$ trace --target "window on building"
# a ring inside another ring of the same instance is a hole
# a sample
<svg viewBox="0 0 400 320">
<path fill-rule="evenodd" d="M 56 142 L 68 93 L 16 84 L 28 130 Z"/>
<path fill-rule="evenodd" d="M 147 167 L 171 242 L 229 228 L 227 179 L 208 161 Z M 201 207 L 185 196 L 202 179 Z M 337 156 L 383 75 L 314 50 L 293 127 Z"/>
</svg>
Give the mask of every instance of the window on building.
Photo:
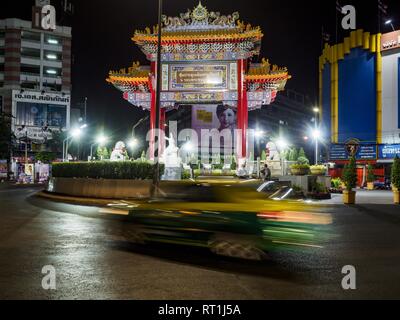
<svg viewBox="0 0 400 320">
<path fill-rule="evenodd" d="M 61 84 L 51 83 L 45 83 L 47 82 L 43 83 L 43 87 L 46 91 L 46 89 L 52 91 L 56 91 L 61 92 L 62 87 Z"/>
<path fill-rule="evenodd" d="M 60 68 L 49 67 L 45 66 L 44 68 L 44 72 L 43 76 L 46 77 L 60 77 L 62 74 L 62 69 Z"/>
<path fill-rule="evenodd" d="M 66 105 L 61 105 L 43 104 L 18 102 L 17 104 L 16 126 L 35 126 L 42 127 L 46 126 L 57 127 L 66 127 Z"/>
<path fill-rule="evenodd" d="M 61 61 L 61 57 L 62 58 L 60 53 L 55 52 L 51 51 L 44 51 L 44 59 L 50 61 Z"/>
<path fill-rule="evenodd" d="M 21 88 L 26 89 L 38 89 L 39 87 L 39 81 L 35 82 L 29 81 L 22 81 L 21 84 Z"/>
<path fill-rule="evenodd" d="M 40 76 L 40 66 L 35 66 L 31 65 L 21 64 L 20 71 L 23 74 L 31 75 L 36 76 Z"/>
<path fill-rule="evenodd" d="M 40 49 L 26 48 L 21 48 L 21 55 L 22 57 L 31 58 L 36 58 L 40 59 Z"/>
<path fill-rule="evenodd" d="M 45 44 L 50 45 L 62 45 L 62 38 L 49 34 L 46 34 L 44 40 Z"/>
<path fill-rule="evenodd" d="M 0 72 L 4 72 L 4 63 L 0 63 Z"/>
<path fill-rule="evenodd" d="M 41 34 L 39 32 L 23 31 L 22 31 L 21 35 L 21 39 L 24 40 L 38 42 L 42 41 L 41 40 Z"/>
</svg>

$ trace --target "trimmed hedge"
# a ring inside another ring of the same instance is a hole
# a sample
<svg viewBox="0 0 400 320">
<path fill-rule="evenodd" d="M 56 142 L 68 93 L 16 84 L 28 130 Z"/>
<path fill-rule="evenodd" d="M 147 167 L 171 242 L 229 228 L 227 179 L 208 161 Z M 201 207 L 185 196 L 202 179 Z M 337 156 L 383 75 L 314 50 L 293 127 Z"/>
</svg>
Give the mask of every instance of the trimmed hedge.
<svg viewBox="0 0 400 320">
<path fill-rule="evenodd" d="M 81 178 L 104 179 L 111 179 L 144 180 L 153 179 L 154 173 L 154 164 L 149 162 L 137 161 L 109 162 L 104 161 L 99 162 L 84 162 L 62 163 L 53 163 L 52 168 L 52 176 L 58 178 Z M 164 165 L 160 164 L 160 177 L 164 172 Z"/>
</svg>

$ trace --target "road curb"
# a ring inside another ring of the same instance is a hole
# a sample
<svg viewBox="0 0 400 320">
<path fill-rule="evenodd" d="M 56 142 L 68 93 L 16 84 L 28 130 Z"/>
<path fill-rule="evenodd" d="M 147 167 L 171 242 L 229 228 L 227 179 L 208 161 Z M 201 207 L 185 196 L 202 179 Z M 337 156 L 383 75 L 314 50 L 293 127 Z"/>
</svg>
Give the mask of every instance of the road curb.
<svg viewBox="0 0 400 320">
<path fill-rule="evenodd" d="M 116 201 L 116 199 L 108 199 L 88 198 L 76 197 L 60 195 L 61 194 L 55 194 L 44 191 L 42 191 L 35 194 L 36 197 L 42 198 L 58 202 L 68 203 L 73 204 L 89 206 L 98 206 L 102 207 L 107 205 Z"/>
</svg>

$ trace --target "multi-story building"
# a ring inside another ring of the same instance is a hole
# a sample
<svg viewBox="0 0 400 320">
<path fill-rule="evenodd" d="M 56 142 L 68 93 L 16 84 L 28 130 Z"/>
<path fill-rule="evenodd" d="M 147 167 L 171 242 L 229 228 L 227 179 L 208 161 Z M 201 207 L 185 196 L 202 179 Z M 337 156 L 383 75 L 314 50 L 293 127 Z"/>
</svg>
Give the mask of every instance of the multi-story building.
<svg viewBox="0 0 400 320">
<path fill-rule="evenodd" d="M 17 145 L 13 155 L 20 156 L 27 142 L 30 155 L 37 151 L 46 150 L 47 146 L 46 142 L 52 139 L 54 132 L 69 128 L 70 122 L 71 78 L 71 27 L 57 26 L 54 31 L 41 29 L 37 23 L 38 12 L 40 12 L 40 7 L 33 7 L 33 22 L 17 19 L 8 19 L 0 20 L 0 107 L 2 112 L 12 115 L 12 129 L 17 139 Z"/>
<path fill-rule="evenodd" d="M 400 80 L 400 31 L 373 35 L 362 30 L 352 31 L 343 42 L 333 46 L 326 45 L 320 60 L 320 100 L 324 131 L 330 139 L 329 159 L 336 164 L 339 169 L 348 161 L 349 156 L 355 156 L 358 165 L 372 164 L 381 169 L 386 177 L 390 176 L 390 165 L 395 157 L 400 155 L 400 106 L 399 102 Z"/>
</svg>

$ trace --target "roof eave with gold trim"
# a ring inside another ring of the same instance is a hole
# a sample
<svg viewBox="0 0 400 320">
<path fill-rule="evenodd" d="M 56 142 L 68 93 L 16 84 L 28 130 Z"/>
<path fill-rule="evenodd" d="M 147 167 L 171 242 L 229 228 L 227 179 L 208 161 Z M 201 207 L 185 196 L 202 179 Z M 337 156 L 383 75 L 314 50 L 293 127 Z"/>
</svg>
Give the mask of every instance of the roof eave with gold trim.
<svg viewBox="0 0 400 320">
<path fill-rule="evenodd" d="M 105 80 L 109 83 L 116 85 L 124 83 L 135 84 L 144 84 L 149 83 L 150 71 L 149 67 L 145 67 L 141 66 L 139 62 L 133 62 L 132 66 L 128 68 L 123 68 L 119 70 L 115 71 L 109 71 L 109 77 Z"/>
<path fill-rule="evenodd" d="M 264 35 L 260 29 L 258 28 L 253 30 L 240 33 L 233 33 L 222 30 L 211 31 L 206 33 L 204 32 L 187 32 L 167 33 L 162 35 L 162 45 L 175 44 L 203 43 L 224 42 L 234 42 L 251 41 L 256 43 L 261 42 Z M 143 45 L 147 43 L 156 44 L 158 43 L 158 34 L 147 34 L 139 32 L 136 32 L 132 39 L 139 46 Z"/>
</svg>

